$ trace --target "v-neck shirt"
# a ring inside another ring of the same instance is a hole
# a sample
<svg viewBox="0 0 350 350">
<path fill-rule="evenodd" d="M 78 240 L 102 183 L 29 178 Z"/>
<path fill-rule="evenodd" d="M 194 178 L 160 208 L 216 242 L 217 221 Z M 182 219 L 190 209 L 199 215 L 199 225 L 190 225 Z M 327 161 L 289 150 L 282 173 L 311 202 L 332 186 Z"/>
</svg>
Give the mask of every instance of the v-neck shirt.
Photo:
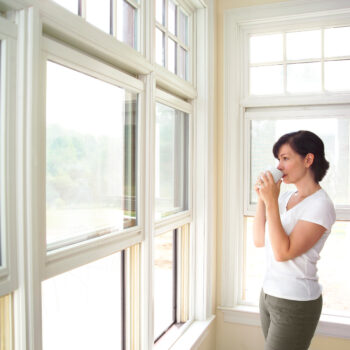
<svg viewBox="0 0 350 350">
<path fill-rule="evenodd" d="M 317 270 L 317 262 L 320 258 L 320 253 L 331 231 L 331 227 L 335 221 L 336 217 L 335 211 L 333 203 L 326 192 L 321 188 L 295 205 L 291 208 L 287 210 L 287 205 L 291 196 L 295 194 L 295 191 L 289 191 L 281 194 L 278 201 L 281 220 L 282 225 L 287 235 L 291 234 L 297 222 L 301 220 L 311 222 L 323 226 L 326 230 L 322 236 L 313 247 L 303 254 L 293 259 L 287 261 L 279 262 L 275 260 L 269 237 L 268 228 L 268 223 L 266 227 L 265 242 L 267 263 L 263 289 L 266 294 L 281 298 L 304 301 L 317 299 L 322 294 L 322 288 L 318 281 Z"/>
</svg>

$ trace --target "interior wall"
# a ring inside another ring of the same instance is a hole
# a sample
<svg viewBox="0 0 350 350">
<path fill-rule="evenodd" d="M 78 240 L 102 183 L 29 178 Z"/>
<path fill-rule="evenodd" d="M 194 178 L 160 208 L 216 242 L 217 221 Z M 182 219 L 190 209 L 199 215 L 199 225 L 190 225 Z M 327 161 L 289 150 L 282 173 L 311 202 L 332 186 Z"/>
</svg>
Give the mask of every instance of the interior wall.
<svg viewBox="0 0 350 350">
<path fill-rule="evenodd" d="M 217 110 L 217 199 L 217 243 L 217 275 L 216 279 L 217 285 L 217 306 L 221 305 L 221 265 L 222 239 L 221 235 L 222 229 L 222 216 L 223 210 L 222 206 L 223 158 L 223 117 L 224 95 L 223 86 L 224 82 L 223 75 L 223 38 L 224 11 L 228 9 L 266 4 L 292 0 L 216 0 L 217 12 L 217 92 L 216 96 Z M 205 339 L 202 343 L 200 349 L 223 350 L 253 350 L 263 350 L 264 346 L 264 339 L 260 327 L 249 326 L 229 323 L 224 322 L 222 312 L 218 309 L 216 312 L 216 347 L 203 347 L 208 345 Z M 350 349 L 350 340 L 319 336 L 315 336 L 312 343 L 310 350 L 327 350 L 331 349 L 338 350 L 346 350 Z"/>
</svg>

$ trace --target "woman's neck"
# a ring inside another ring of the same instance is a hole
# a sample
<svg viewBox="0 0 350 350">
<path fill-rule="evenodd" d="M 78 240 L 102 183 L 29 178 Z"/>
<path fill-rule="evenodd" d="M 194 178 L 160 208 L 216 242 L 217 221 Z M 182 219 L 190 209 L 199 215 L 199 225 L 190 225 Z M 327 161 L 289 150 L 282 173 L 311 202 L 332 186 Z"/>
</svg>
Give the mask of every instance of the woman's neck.
<svg viewBox="0 0 350 350">
<path fill-rule="evenodd" d="M 297 189 L 297 193 L 298 197 L 303 198 L 305 198 L 311 195 L 320 189 L 321 189 L 321 186 L 317 183 L 314 181 L 310 182 L 301 184 L 296 184 Z"/>
</svg>

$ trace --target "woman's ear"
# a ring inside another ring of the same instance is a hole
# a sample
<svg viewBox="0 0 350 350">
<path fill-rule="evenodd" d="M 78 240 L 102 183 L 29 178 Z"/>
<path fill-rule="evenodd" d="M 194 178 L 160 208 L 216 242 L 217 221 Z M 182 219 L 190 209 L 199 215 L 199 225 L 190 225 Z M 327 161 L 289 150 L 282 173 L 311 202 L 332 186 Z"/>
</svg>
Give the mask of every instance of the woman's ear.
<svg viewBox="0 0 350 350">
<path fill-rule="evenodd" d="M 314 154 L 310 153 L 309 153 L 305 156 L 305 160 L 304 160 L 306 167 L 310 167 L 313 164 L 314 160 Z"/>
</svg>

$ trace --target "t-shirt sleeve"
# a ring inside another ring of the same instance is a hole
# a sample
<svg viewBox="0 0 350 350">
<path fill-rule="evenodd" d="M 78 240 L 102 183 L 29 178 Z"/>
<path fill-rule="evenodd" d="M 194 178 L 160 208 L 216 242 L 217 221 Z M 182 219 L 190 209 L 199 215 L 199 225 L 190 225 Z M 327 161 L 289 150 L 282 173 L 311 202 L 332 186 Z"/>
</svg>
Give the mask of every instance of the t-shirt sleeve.
<svg viewBox="0 0 350 350">
<path fill-rule="evenodd" d="M 333 203 L 330 201 L 321 199 L 323 200 L 312 201 L 307 209 L 303 211 L 299 218 L 301 220 L 310 222 L 318 224 L 322 226 L 328 230 L 330 230 L 336 219 L 336 215 Z"/>
</svg>

